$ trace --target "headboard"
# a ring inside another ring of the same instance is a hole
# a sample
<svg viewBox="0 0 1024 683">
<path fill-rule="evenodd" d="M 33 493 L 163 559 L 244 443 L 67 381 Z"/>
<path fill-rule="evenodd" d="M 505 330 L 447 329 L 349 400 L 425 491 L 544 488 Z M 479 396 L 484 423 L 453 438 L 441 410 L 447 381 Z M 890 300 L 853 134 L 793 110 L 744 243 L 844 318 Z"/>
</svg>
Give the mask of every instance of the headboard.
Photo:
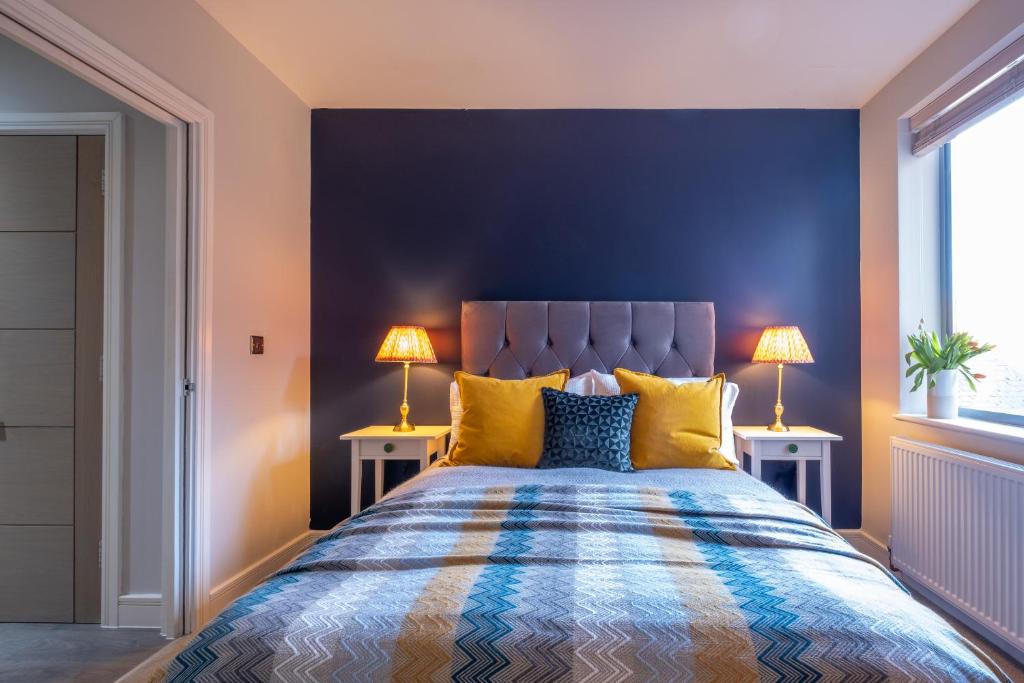
<svg viewBox="0 0 1024 683">
<path fill-rule="evenodd" d="M 573 377 L 593 369 L 610 373 L 616 366 L 668 377 L 712 376 L 714 366 L 715 338 L 714 305 L 708 302 L 477 301 L 463 301 L 461 317 L 462 370 L 471 373 L 505 379 L 515 379 L 545 374 L 568 366 Z"/>
</svg>

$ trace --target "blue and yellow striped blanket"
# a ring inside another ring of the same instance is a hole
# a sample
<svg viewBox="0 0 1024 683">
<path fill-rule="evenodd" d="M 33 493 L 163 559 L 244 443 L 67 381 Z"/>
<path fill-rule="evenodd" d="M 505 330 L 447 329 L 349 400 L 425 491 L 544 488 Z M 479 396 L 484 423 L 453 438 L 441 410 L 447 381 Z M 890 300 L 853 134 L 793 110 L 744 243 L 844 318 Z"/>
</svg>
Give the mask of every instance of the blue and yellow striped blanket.
<svg viewBox="0 0 1024 683">
<path fill-rule="evenodd" d="M 747 681 L 1003 680 L 1003 676 L 940 617 L 913 600 L 886 570 L 853 549 L 806 508 L 786 500 L 742 473 L 676 471 L 652 477 L 563 470 L 516 472 L 493 468 L 435 468 L 322 538 L 301 557 L 215 618 L 167 668 L 167 681 Z"/>
</svg>

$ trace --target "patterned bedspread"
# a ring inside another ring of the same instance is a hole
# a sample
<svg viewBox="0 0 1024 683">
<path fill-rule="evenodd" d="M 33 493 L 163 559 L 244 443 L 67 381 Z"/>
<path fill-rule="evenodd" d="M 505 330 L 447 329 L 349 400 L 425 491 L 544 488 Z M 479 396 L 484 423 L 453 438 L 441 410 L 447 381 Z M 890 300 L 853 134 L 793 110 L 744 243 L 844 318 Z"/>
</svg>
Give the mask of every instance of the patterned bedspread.
<svg viewBox="0 0 1024 683">
<path fill-rule="evenodd" d="M 805 508 L 786 500 L 742 473 L 637 475 L 583 474 L 577 469 L 508 473 L 494 468 L 434 468 L 325 536 L 295 562 L 234 604 L 207 626 L 167 668 L 167 681 L 628 681 L 1005 680 L 1002 674 L 941 618 L 909 597 L 885 570 L 856 551 Z"/>
</svg>

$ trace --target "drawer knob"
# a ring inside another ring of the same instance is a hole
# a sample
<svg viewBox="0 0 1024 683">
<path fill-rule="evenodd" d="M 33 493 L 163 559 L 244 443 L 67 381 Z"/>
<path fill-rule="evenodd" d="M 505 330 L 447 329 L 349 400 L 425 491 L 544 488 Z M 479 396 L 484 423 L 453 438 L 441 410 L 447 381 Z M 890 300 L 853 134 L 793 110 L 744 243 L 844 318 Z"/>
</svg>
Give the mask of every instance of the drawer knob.
<svg viewBox="0 0 1024 683">
<path fill-rule="evenodd" d="M 387 442 L 383 445 L 383 449 L 385 453 L 389 453 L 393 452 L 395 447 L 393 443 Z"/>
<path fill-rule="evenodd" d="M 792 443 L 787 446 L 787 450 L 791 453 L 794 454 L 798 452 L 798 445 L 794 443 Z"/>
</svg>

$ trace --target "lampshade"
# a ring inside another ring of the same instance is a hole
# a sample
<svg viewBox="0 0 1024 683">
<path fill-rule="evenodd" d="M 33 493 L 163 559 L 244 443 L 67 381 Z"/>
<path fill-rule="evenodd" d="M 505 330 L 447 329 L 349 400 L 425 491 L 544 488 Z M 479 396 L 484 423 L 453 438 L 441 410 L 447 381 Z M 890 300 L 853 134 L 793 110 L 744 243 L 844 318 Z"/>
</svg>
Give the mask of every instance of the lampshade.
<svg viewBox="0 0 1024 683">
<path fill-rule="evenodd" d="M 763 331 L 752 358 L 752 362 L 757 363 L 791 364 L 813 363 L 814 360 L 804 339 L 797 326 L 769 326 Z"/>
<path fill-rule="evenodd" d="M 375 362 L 399 362 L 436 363 L 437 360 L 427 333 L 423 327 L 415 326 L 393 326 L 383 342 L 375 358 Z"/>
</svg>

